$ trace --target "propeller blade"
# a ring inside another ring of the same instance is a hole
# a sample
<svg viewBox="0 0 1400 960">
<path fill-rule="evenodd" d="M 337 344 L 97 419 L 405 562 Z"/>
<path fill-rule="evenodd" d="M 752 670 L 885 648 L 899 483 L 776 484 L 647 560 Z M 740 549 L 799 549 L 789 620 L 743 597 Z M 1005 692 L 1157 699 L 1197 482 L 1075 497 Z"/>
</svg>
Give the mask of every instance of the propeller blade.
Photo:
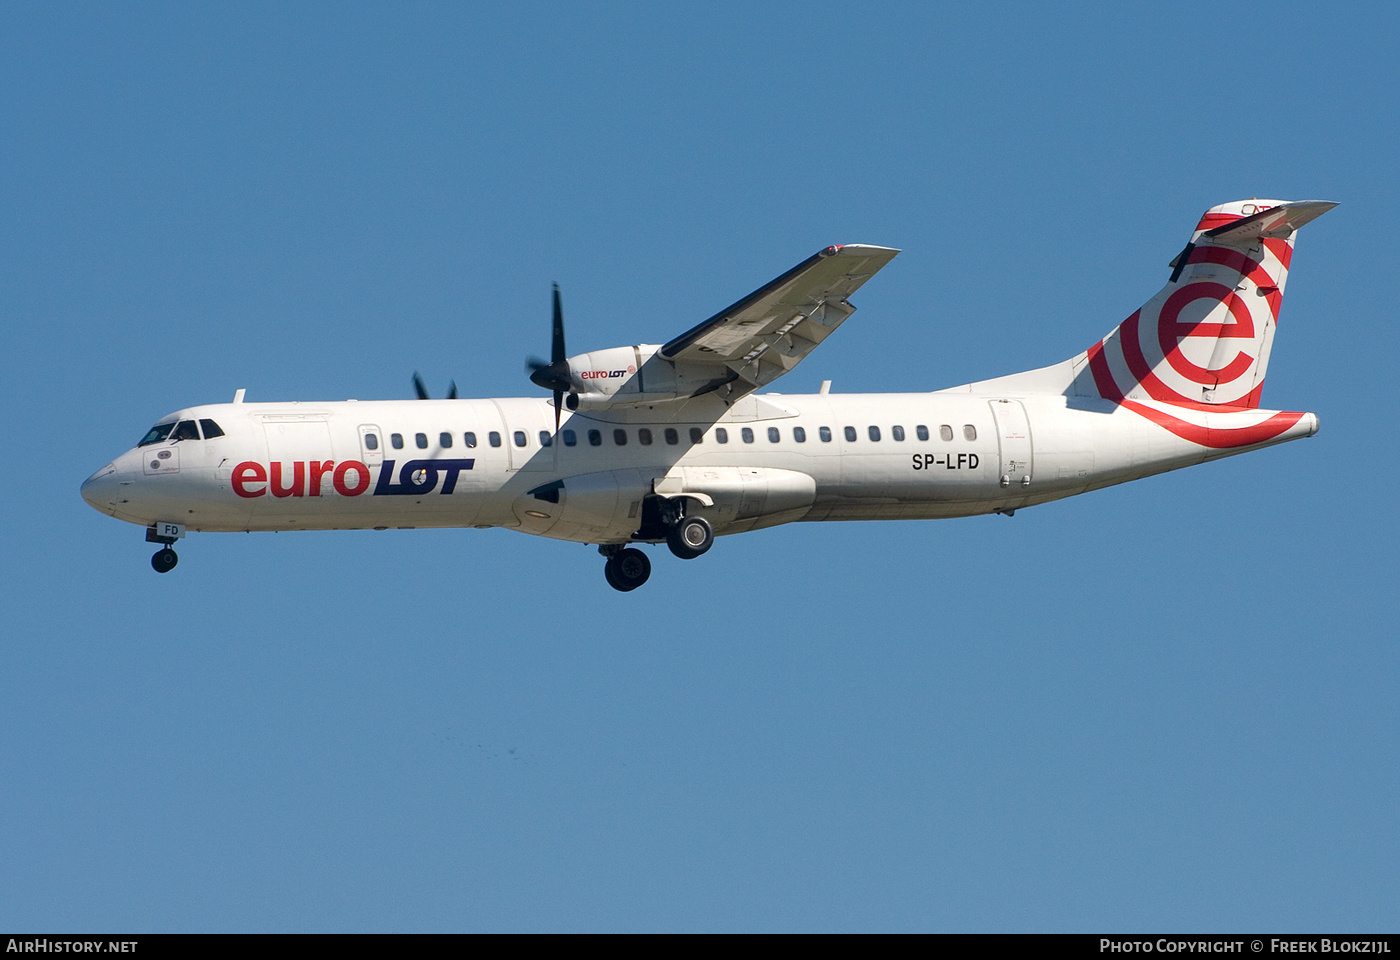
<svg viewBox="0 0 1400 960">
<path fill-rule="evenodd" d="M 458 399 L 458 393 L 457 386 L 454 380 L 450 381 L 449 387 L 446 399 L 453 400 Z"/>
<path fill-rule="evenodd" d="M 559 363 L 567 359 L 563 321 L 562 302 L 559 286 L 556 281 L 553 285 L 553 318 L 551 359 L 553 363 Z"/>
<path fill-rule="evenodd" d="M 552 292 L 552 316 L 551 361 L 547 362 L 535 356 L 527 356 L 526 367 L 530 380 L 538 386 L 552 391 L 555 409 L 555 432 L 558 432 L 566 393 L 572 400 L 576 392 L 567 358 L 563 320 L 562 301 L 559 285 L 554 282 Z"/>
<path fill-rule="evenodd" d="M 418 399 L 423 400 L 429 399 L 429 395 L 425 385 L 419 373 L 415 371 L 413 375 L 413 384 Z"/>
</svg>

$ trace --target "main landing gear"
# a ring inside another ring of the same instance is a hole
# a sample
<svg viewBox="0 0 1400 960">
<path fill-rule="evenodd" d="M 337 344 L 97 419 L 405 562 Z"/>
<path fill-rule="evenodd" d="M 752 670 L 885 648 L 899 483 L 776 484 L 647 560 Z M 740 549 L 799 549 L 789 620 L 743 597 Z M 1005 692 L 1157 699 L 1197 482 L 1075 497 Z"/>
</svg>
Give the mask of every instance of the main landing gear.
<svg viewBox="0 0 1400 960">
<path fill-rule="evenodd" d="M 600 546 L 599 551 L 607 558 L 604 569 L 605 577 L 610 586 L 619 591 L 628 592 L 639 587 L 647 581 L 651 572 L 651 564 L 645 553 L 635 548 L 613 544 Z"/>
<path fill-rule="evenodd" d="M 705 553 L 713 545 L 714 535 L 711 526 L 704 518 L 697 516 L 681 518 L 668 529 L 666 539 L 669 548 L 674 555 L 682 559 L 693 559 Z"/>
<path fill-rule="evenodd" d="M 655 542 L 664 540 L 673 554 L 681 559 L 693 559 L 707 552 L 713 544 L 714 534 L 709 522 L 701 516 L 685 516 L 686 499 L 682 498 L 649 497 L 643 502 L 641 526 L 633 536 L 634 540 Z M 619 544 L 604 544 L 598 550 L 607 560 L 603 573 L 609 585 L 622 592 L 634 590 L 646 582 L 651 572 L 651 562 L 641 550 Z"/>
</svg>

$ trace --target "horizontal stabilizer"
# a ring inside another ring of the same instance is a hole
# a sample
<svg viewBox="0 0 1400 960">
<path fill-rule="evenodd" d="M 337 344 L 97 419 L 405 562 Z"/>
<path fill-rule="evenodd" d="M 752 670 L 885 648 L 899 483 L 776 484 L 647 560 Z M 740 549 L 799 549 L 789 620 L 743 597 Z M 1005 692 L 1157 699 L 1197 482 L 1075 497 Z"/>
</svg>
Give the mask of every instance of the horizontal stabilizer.
<svg viewBox="0 0 1400 960">
<path fill-rule="evenodd" d="M 1284 203 L 1261 211 L 1216 228 L 1204 231 L 1202 237 L 1215 243 L 1234 245 L 1262 238 L 1288 238 L 1300 227 L 1337 206 L 1335 202 L 1311 200 Z"/>
</svg>

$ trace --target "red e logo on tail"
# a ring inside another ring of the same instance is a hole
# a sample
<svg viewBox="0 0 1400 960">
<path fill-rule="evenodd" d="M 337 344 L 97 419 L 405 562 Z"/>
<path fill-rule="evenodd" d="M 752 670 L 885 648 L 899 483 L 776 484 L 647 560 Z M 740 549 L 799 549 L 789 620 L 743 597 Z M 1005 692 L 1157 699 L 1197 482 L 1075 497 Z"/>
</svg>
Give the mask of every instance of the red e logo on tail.
<svg viewBox="0 0 1400 960">
<path fill-rule="evenodd" d="M 1162 307 L 1158 320 L 1158 339 L 1166 360 L 1175 371 L 1192 382 L 1209 386 L 1223 385 L 1235 381 L 1251 368 L 1255 359 L 1242 351 L 1221 368 L 1212 370 L 1192 362 L 1181 352 L 1181 341 L 1188 338 L 1218 339 L 1227 338 L 1254 340 L 1255 334 L 1253 319 L 1245 302 L 1230 288 L 1218 283 L 1203 282 L 1190 284 L 1174 292 Z M 1234 323 L 1205 322 L 1187 323 L 1180 321 L 1179 316 L 1186 305 L 1202 299 L 1213 300 L 1224 305 L 1234 319 Z"/>
</svg>

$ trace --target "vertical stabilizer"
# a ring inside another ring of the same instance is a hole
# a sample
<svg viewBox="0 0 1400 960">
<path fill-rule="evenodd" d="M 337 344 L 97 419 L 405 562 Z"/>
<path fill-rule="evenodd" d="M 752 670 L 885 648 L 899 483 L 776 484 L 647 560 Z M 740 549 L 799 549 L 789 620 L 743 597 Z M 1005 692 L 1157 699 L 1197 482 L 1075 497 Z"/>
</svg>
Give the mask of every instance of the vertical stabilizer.
<svg viewBox="0 0 1400 960">
<path fill-rule="evenodd" d="M 1159 293 L 1086 353 L 1094 391 L 1106 400 L 1147 399 L 1182 406 L 1258 407 L 1298 228 L 1336 205 L 1325 201 L 1286 202 L 1253 200 L 1226 203 L 1205 212 L 1187 245 L 1172 263 L 1171 279 Z"/>
<path fill-rule="evenodd" d="M 1248 200 L 1214 206 L 1202 216 L 1184 250 L 1171 262 L 1169 281 L 1160 292 L 1089 350 L 1060 364 L 951 389 L 1007 396 L 1049 393 L 1100 398 L 1117 402 L 1128 399 L 1210 409 L 1258 408 L 1298 228 L 1336 206 L 1333 202 Z"/>
</svg>

